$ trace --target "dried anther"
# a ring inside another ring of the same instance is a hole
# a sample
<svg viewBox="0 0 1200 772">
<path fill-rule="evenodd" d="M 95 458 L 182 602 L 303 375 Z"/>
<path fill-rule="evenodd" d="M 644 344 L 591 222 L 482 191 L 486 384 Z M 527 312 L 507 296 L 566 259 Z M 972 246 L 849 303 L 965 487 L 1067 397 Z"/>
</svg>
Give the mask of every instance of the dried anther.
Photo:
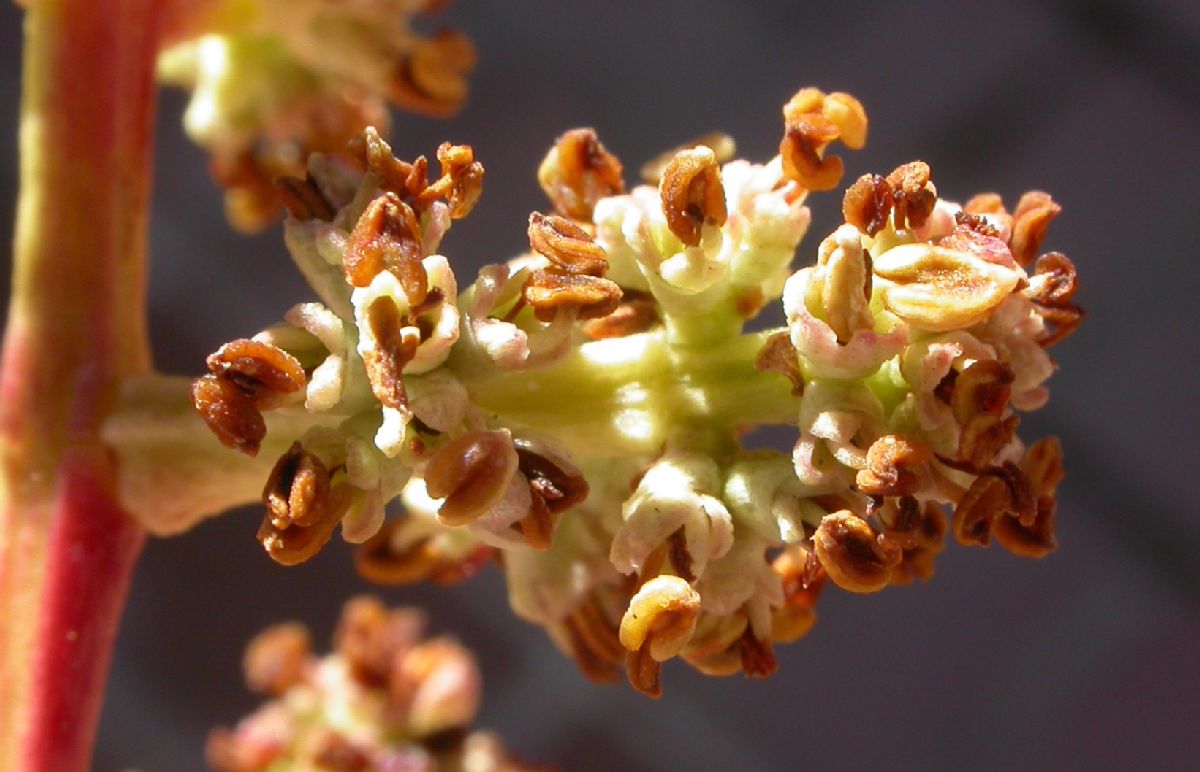
<svg viewBox="0 0 1200 772">
<path fill-rule="evenodd" d="M 418 208 L 425 209 L 437 198 L 445 198 L 450 208 L 450 216 L 454 219 L 460 219 L 468 215 L 474 207 L 482 193 L 484 169 L 481 163 L 475 160 L 473 149 L 470 145 L 453 145 L 447 142 L 438 147 L 437 156 L 441 169 L 441 177 L 426 188 L 419 196 L 417 202 Z"/>
<path fill-rule="evenodd" d="M 716 131 L 707 133 L 660 154 L 643 164 L 639 171 L 639 175 L 646 184 L 657 187 L 661 180 L 669 163 L 680 152 L 703 146 L 710 148 L 714 153 L 719 164 L 727 163 L 735 157 L 736 147 L 734 139 L 723 132 Z"/>
<path fill-rule="evenodd" d="M 1054 533 L 1056 501 L 1051 497 L 1046 497 L 1038 500 L 1036 504 L 1036 513 L 1032 522 L 1028 524 L 1022 523 L 1020 519 L 1006 514 L 996 518 L 992 532 L 999 544 L 1014 554 L 1023 557 L 1041 558 L 1053 552 L 1057 547 L 1057 541 Z"/>
<path fill-rule="evenodd" d="M 651 294 L 635 290 L 623 290 L 620 303 L 612 313 L 602 317 L 586 321 L 582 326 L 582 331 L 592 340 L 620 337 L 646 332 L 661 322 L 657 302 Z"/>
<path fill-rule="evenodd" d="M 1046 193 L 1039 191 L 1029 191 L 1022 196 L 1013 215 L 1012 235 L 1010 241 L 1010 245 L 1013 255 L 1019 264 L 1026 265 L 1036 257 L 1051 221 L 1061 212 L 1061 207 Z"/>
<path fill-rule="evenodd" d="M 771 335 L 760 350 L 755 359 L 755 369 L 760 372 L 775 372 L 785 376 L 792 384 L 792 394 L 798 396 L 803 393 L 805 381 L 799 367 L 799 356 L 790 338 L 789 333 L 785 331 Z"/>
<path fill-rule="evenodd" d="M 466 98 L 468 85 L 466 77 L 476 66 L 476 54 L 469 37 L 455 31 L 442 29 L 432 39 L 419 41 L 414 49 L 399 61 L 388 95 L 399 105 L 433 117 L 448 117 L 458 112 Z"/>
<path fill-rule="evenodd" d="M 663 575 L 648 580 L 632 597 L 621 622 L 619 635 L 621 643 L 629 652 L 645 649 L 654 660 L 661 662 L 676 656 L 689 641 L 695 629 L 700 610 L 700 594 L 679 576 Z"/>
<path fill-rule="evenodd" d="M 1020 469 L 1010 462 L 978 476 L 956 506 L 953 521 L 953 529 L 956 540 L 963 545 L 988 546 L 995 522 L 1002 517 L 1011 517 L 1027 527 L 1033 524 L 1038 515 L 1038 509 L 1028 479 Z"/>
<path fill-rule="evenodd" d="M 549 452 L 540 452 L 536 445 L 524 440 L 514 442 L 518 456 L 520 471 L 528 482 L 532 501 L 531 512 L 517 524 L 531 546 L 536 549 L 547 549 L 550 545 L 550 540 L 558 515 L 585 500 L 590 489 L 580 470 L 567 460 Z"/>
<path fill-rule="evenodd" d="M 354 678 L 367 687 L 387 687 L 399 655 L 406 653 L 421 639 L 425 625 L 425 617 L 418 612 L 405 610 L 388 610 L 376 597 L 360 596 L 346 603 L 334 635 L 334 648 L 346 661 Z"/>
<path fill-rule="evenodd" d="M 257 635 L 248 645 L 243 660 L 243 669 L 248 687 L 253 691 L 273 696 L 279 696 L 301 681 L 311 661 L 311 642 L 307 629 L 299 623 L 285 623 L 270 627 Z"/>
<path fill-rule="evenodd" d="M 725 193 L 716 156 L 710 148 L 702 146 L 678 152 L 666 166 L 659 187 L 662 204 L 668 227 L 686 246 L 699 246 L 704 226 L 722 227 L 727 218 Z"/>
<path fill-rule="evenodd" d="M 263 497 L 268 517 L 275 528 L 285 529 L 292 525 L 308 527 L 320 521 L 329 503 L 330 481 L 329 472 L 320 459 L 296 442 L 277 462 L 270 475 L 263 492 Z"/>
<path fill-rule="evenodd" d="M 877 592 L 888 585 L 893 570 L 902 560 L 902 549 L 883 534 L 877 534 L 866 521 L 849 511 L 843 510 L 825 516 L 812 539 L 816 555 L 831 580 L 840 587 L 851 592 L 864 593 Z"/>
<path fill-rule="evenodd" d="M 828 190 L 836 187 L 845 169 L 842 160 L 835 156 L 824 157 L 824 151 L 831 142 L 840 139 L 850 149 L 859 149 L 866 143 L 867 119 L 861 104 L 851 95 L 839 92 L 827 95 L 814 88 L 805 88 L 796 93 L 784 107 L 785 133 L 779 149 L 785 175 L 809 190 Z"/>
<path fill-rule="evenodd" d="M 566 273 L 599 277 L 604 275 L 609 267 L 605 250 L 595 242 L 588 232 L 570 220 L 556 215 L 547 216 L 534 211 L 529 217 L 528 236 L 532 249 L 549 259 L 554 266 Z"/>
<path fill-rule="evenodd" d="M 366 208 L 351 233 L 344 253 L 343 264 L 347 282 L 356 287 L 368 287 L 377 274 L 384 270 L 391 271 L 399 281 L 410 304 L 417 305 L 423 301 L 428 291 L 428 278 L 422 262 L 421 230 L 415 211 L 395 193 L 389 191 L 374 199 Z"/>
<path fill-rule="evenodd" d="M 886 225 L 893 206 L 893 195 L 891 187 L 885 178 L 879 175 L 868 174 L 862 176 L 848 188 L 843 198 L 842 211 L 845 221 L 869 236 L 874 236 Z"/>
<path fill-rule="evenodd" d="M 1011 442 L 1019 425 L 1020 418 L 1016 414 L 1004 417 L 985 413 L 974 417 L 963 426 L 959 436 L 958 455 L 961 465 L 967 469 L 974 471 L 983 470 L 1001 450 Z"/>
<path fill-rule="evenodd" d="M 620 642 L 617 624 L 610 619 L 599 598 L 592 595 L 584 599 L 579 606 L 564 618 L 564 627 L 573 657 L 585 676 L 597 684 L 615 681 L 619 676 L 618 664 L 625 659 L 627 652 Z"/>
<path fill-rule="evenodd" d="M 525 302 L 534 309 L 535 315 L 541 321 L 551 322 L 560 308 L 575 309 L 578 319 L 595 319 L 607 316 L 617 309 L 623 294 L 619 286 L 608 279 L 581 274 L 564 274 L 542 269 L 532 273 L 522 289 L 522 296 Z"/>
<path fill-rule="evenodd" d="M 960 426 L 965 426 L 973 419 L 982 414 L 1000 416 L 1008 403 L 1014 378 L 1012 370 L 1004 364 L 995 360 L 978 360 L 960 372 L 954 382 L 950 403 L 955 419 Z"/>
<path fill-rule="evenodd" d="M 925 224 L 937 201 L 936 189 L 930 181 L 931 171 L 929 165 L 920 161 L 914 161 L 896 168 L 886 179 L 893 192 L 894 210 L 894 221 L 896 229 L 918 228 Z"/>
<path fill-rule="evenodd" d="M 376 399 L 385 407 L 399 409 L 406 407 L 407 398 L 402 379 L 403 367 L 414 358 L 420 343 L 420 332 L 417 327 L 405 325 L 396 304 L 389 296 L 379 296 L 367 308 L 367 321 L 368 331 L 375 345 L 363 355 L 364 365 Z"/>
<path fill-rule="evenodd" d="M 748 626 L 739 642 L 739 650 L 742 669 L 746 676 L 750 678 L 764 679 L 770 677 L 777 669 L 777 661 L 775 657 L 772 644 L 769 639 L 759 639 L 754 633 L 752 627 Z"/>
<path fill-rule="evenodd" d="M 301 364 L 288 353 L 272 345 L 248 339 L 239 339 L 226 344 L 206 359 L 210 374 L 194 381 L 192 388 L 193 403 L 203 419 L 224 445 L 255 456 L 267 429 L 260 410 L 280 396 L 294 393 L 305 387 L 306 377 Z"/>
<path fill-rule="evenodd" d="M 856 483 L 860 491 L 870 496 L 913 496 L 923 484 L 925 466 L 934 458 L 931 450 L 926 446 L 898 435 L 884 435 L 872 444 L 867 453 L 867 467 L 857 473 Z"/>
<path fill-rule="evenodd" d="M 581 221 L 591 221 L 595 204 L 602 198 L 625 192 L 621 162 L 602 145 L 593 129 L 582 128 L 569 131 L 562 135 L 544 159 L 538 170 L 538 181 L 558 213 L 566 217 Z"/>
<path fill-rule="evenodd" d="M 329 541 L 333 531 L 344 515 L 353 495 L 350 485 L 337 485 L 330 491 L 327 502 L 320 510 L 319 517 L 308 525 L 302 526 L 294 522 L 282 527 L 275 524 L 270 514 L 265 516 L 256 537 L 272 559 L 283 565 L 296 565 L 310 559 Z"/>
<path fill-rule="evenodd" d="M 913 532 L 915 544 L 904 548 L 902 561 L 893 571 L 891 580 L 892 584 L 906 584 L 916 579 L 927 580 L 933 576 L 935 558 L 943 550 L 945 537 L 948 530 L 948 521 L 941 507 L 933 502 L 926 502 L 920 511 L 920 522 Z"/>
<path fill-rule="evenodd" d="M 425 468 L 425 482 L 430 497 L 445 499 L 438 512 L 438 519 L 446 525 L 455 526 L 470 523 L 485 513 L 501 499 L 517 471 L 519 459 L 510 436 L 507 431 L 470 431 L 456 438 L 435 452 Z"/>
<path fill-rule="evenodd" d="M 419 538 L 405 548 L 396 544 L 397 533 L 402 527 L 404 520 L 390 520 L 374 535 L 361 544 L 355 554 L 355 567 L 360 576 L 370 582 L 383 585 L 402 585 L 428 580 L 440 585 L 452 585 L 471 577 L 494 556 L 494 547 L 480 547 L 461 557 L 451 557 L 440 550 L 435 539 L 428 537 Z"/>
</svg>

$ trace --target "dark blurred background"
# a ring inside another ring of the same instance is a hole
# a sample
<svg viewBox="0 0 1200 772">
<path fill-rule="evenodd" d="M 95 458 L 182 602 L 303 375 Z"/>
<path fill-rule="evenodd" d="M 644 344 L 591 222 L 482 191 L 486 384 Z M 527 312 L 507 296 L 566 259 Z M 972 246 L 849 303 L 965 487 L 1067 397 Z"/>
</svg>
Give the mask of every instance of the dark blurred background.
<svg viewBox="0 0 1200 772">
<path fill-rule="evenodd" d="M 402 158 L 431 152 L 443 138 L 472 143 L 487 168 L 486 194 L 473 216 L 457 225 L 443 247 L 459 265 L 499 261 L 522 250 L 526 214 L 544 204 L 533 173 L 547 147 L 564 128 L 591 124 L 632 173 L 647 157 L 705 130 L 722 129 L 737 137 L 741 156 L 761 160 L 773 155 L 781 132 L 780 105 L 802 84 L 852 92 L 865 103 L 872 122 L 868 148 L 847 158 L 847 181 L 918 157 L 931 163 L 939 191 L 959 200 L 993 189 L 1011 203 L 1029 187 L 1051 191 L 1064 208 L 1045 246 L 1069 253 L 1082 273 L 1081 301 L 1091 313 L 1080 332 L 1058 349 L 1050 406 L 1022 421 L 1024 437 L 1059 434 L 1065 443 L 1068 477 L 1061 491 L 1058 554 L 1035 563 L 995 550 L 948 548 L 931 583 L 866 597 L 827 591 L 817 627 L 805 640 L 779 649 L 780 670 L 766 682 L 706 679 L 679 665 L 665 669 L 665 698 L 655 703 L 623 687 L 594 687 L 535 629 L 512 617 L 496 570 L 458 587 L 388 590 L 387 601 L 430 608 L 436 631 L 452 631 L 479 654 L 487 695 L 478 725 L 498 730 L 520 754 L 571 770 L 1161 768 L 1192 766 L 1200 706 L 1196 648 L 1200 635 L 1200 522 L 1190 487 L 1197 478 L 1197 338 L 1193 314 L 1200 284 L 1195 245 L 1200 164 L 1200 99 L 1190 82 L 1200 71 L 1200 7 L 1191 0 L 1134 2 L 843 3 L 733 2 L 578 3 L 460 0 L 442 18 L 474 38 L 481 58 L 468 107 L 445 123 L 399 115 L 393 141 Z M 239 664 L 245 642 L 266 623 L 301 618 L 326 642 L 343 598 L 371 589 L 357 578 L 339 540 L 308 565 L 286 570 L 269 562 L 253 537 L 260 514 L 251 508 L 209 521 L 181 538 L 149 541 L 130 595 L 99 735 L 95 769 L 199 770 L 208 727 L 233 722 L 257 703 L 242 685 Z M 309 294 L 283 249 L 278 228 L 253 239 L 229 231 L 200 152 L 181 136 L 182 93 L 162 94 L 152 240 L 151 311 L 156 358 L 163 371 L 199 373 L 205 355 L 222 342 L 261 329 Z M 0 22 L 0 242 L 9 239 L 16 185 L 20 12 L 2 2 Z M 834 225 L 840 198 L 828 194 L 811 199 L 816 219 L 797 259 L 808 263 L 821 236 Z"/>
</svg>

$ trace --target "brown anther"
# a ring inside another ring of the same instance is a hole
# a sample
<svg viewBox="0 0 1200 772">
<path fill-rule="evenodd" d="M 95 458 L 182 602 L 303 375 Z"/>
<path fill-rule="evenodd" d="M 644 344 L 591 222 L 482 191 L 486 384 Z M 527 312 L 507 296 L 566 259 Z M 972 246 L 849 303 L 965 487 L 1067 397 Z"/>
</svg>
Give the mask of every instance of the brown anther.
<svg viewBox="0 0 1200 772">
<path fill-rule="evenodd" d="M 590 596 L 564 619 L 564 625 L 573 658 L 588 679 L 598 683 L 613 682 L 619 678 L 619 663 L 625 658 L 627 651 L 620 643 L 617 625 L 610 620 L 597 598 Z"/>
<path fill-rule="evenodd" d="M 334 634 L 334 648 L 349 666 L 351 676 L 364 685 L 373 688 L 382 688 L 387 686 L 399 655 L 409 650 L 421 640 L 425 627 L 425 617 L 419 612 L 411 610 L 389 610 L 376 597 L 359 595 L 346 603 Z"/>
<path fill-rule="evenodd" d="M 601 144 L 594 129 L 581 128 L 569 131 L 562 135 L 546 156 L 538 170 L 539 182 L 557 212 L 564 216 L 581 221 L 591 221 L 595 204 L 602 198 L 620 194 L 625 190 L 620 161 Z"/>
<path fill-rule="evenodd" d="M 937 201 L 937 191 L 930 181 L 931 171 L 929 165 L 920 161 L 913 161 L 896 168 L 886 179 L 893 191 L 895 227 L 900 230 L 920 227 L 925 224 Z"/>
<path fill-rule="evenodd" d="M 370 582 L 382 585 L 399 585 L 415 583 L 427 579 L 437 565 L 441 557 L 433 547 L 431 538 L 422 538 L 402 551 L 397 551 L 393 542 L 395 533 L 402 521 L 391 520 L 384 523 L 378 532 L 361 544 L 355 553 L 355 568 L 360 576 Z"/>
<path fill-rule="evenodd" d="M 799 366 L 799 355 L 786 331 L 773 334 L 768 338 L 756 356 L 754 365 L 757 372 L 771 372 L 778 373 L 788 378 L 792 385 L 791 393 L 796 396 L 800 396 L 804 390 L 805 381 Z"/>
<path fill-rule="evenodd" d="M 659 187 L 662 206 L 668 228 L 685 245 L 696 246 L 700 245 L 703 227 L 724 225 L 728 215 L 719 164 L 713 151 L 709 147 L 702 146 L 678 152 L 665 167 Z"/>
<path fill-rule="evenodd" d="M 648 185 L 658 186 L 669 163 L 679 152 L 703 146 L 712 150 L 719 164 L 727 163 L 735 157 L 736 145 L 733 138 L 723 132 L 716 131 L 704 134 L 660 154 L 643 164 L 639 171 L 640 178 Z"/>
<path fill-rule="evenodd" d="M 685 530 L 682 526 L 670 535 L 666 541 L 667 551 L 667 556 L 674 571 L 678 576 L 689 582 L 693 581 L 697 578 L 693 571 L 693 560 L 687 545 Z"/>
<path fill-rule="evenodd" d="M 303 448 L 299 442 L 295 442 L 287 452 L 278 459 L 269 476 L 263 492 L 263 500 L 267 510 L 267 516 L 275 528 L 283 530 L 290 526 L 309 527 L 320 521 L 329 502 L 330 486 L 330 476 L 326 467 L 317 456 Z"/>
<path fill-rule="evenodd" d="M 983 470 L 1001 450 L 1009 444 L 1015 435 L 1020 419 L 1016 414 L 1006 417 L 985 413 L 971 418 L 962 428 L 959 435 L 958 458 L 968 469 L 975 471 Z"/>
<path fill-rule="evenodd" d="M 808 633 L 818 620 L 815 605 L 824 583 L 823 576 L 815 580 L 810 579 L 809 560 L 813 554 L 798 547 L 784 550 L 771 564 L 773 570 L 780 578 L 784 599 L 783 605 L 772 610 L 771 639 L 777 643 L 788 643 L 796 641 Z"/>
<path fill-rule="evenodd" d="M 373 767 L 371 756 L 364 750 L 359 748 L 350 740 L 341 734 L 331 729 L 323 729 L 314 741 L 310 751 L 312 769 L 325 770 L 329 772 L 365 772 Z"/>
<path fill-rule="evenodd" d="M 644 583 L 632 597 L 619 627 L 619 639 L 623 647 L 630 652 L 643 651 L 659 663 L 678 655 L 693 635 L 700 612 L 700 595 L 684 578 L 670 575 L 660 575 Z"/>
<path fill-rule="evenodd" d="M 272 345 L 249 339 L 239 339 L 227 343 L 207 358 L 207 367 L 213 375 L 235 385 L 248 396 L 258 399 L 273 394 L 288 394 L 298 391 L 306 385 L 306 377 L 302 366 L 292 355 Z"/>
<path fill-rule="evenodd" d="M 901 562 L 893 571 L 891 581 L 892 585 L 904 585 L 918 579 L 925 581 L 933 576 L 935 557 L 943 550 L 945 537 L 948 529 L 948 521 L 941 507 L 933 502 L 926 502 L 921 511 L 921 521 L 915 533 L 916 541 L 914 546 L 905 549 Z"/>
<path fill-rule="evenodd" d="M 375 397 L 383 406 L 398 409 L 407 406 L 407 398 L 402 379 L 403 369 L 414 357 L 420 344 L 420 336 L 418 328 L 406 325 L 394 300 L 387 296 L 378 296 L 366 309 L 367 330 L 376 345 L 363 355 L 364 365 Z"/>
<path fill-rule="evenodd" d="M 1054 202 L 1050 195 L 1040 191 L 1029 191 L 1022 196 L 1013 215 L 1013 222 L 1010 246 L 1015 259 L 1023 266 L 1027 264 L 1037 256 L 1049 225 L 1061 211 L 1061 206 Z"/>
<path fill-rule="evenodd" d="M 844 173 L 844 163 L 838 155 L 822 158 L 821 154 L 826 146 L 839 137 L 839 131 L 833 123 L 819 114 L 797 115 L 786 122 L 784 136 L 780 143 L 779 150 L 785 175 L 807 189 L 815 191 L 829 190 L 836 187 Z"/>
<path fill-rule="evenodd" d="M 658 699 L 662 696 L 661 677 L 662 663 L 651 656 L 647 648 L 627 652 L 625 656 L 626 670 L 630 685 L 637 691 L 653 699 Z"/>
<path fill-rule="evenodd" d="M 210 374 L 193 381 L 192 390 L 193 404 L 206 424 L 223 444 L 251 456 L 255 456 L 266 433 L 266 425 L 262 415 L 253 399 L 231 382 Z"/>
<path fill-rule="evenodd" d="M 839 138 L 850 149 L 859 149 L 865 145 L 868 124 L 866 114 L 858 100 L 846 93 L 837 92 L 826 95 L 816 88 L 804 88 L 797 92 L 783 108 L 785 131 L 779 150 L 785 175 L 809 190 L 827 190 L 836 187 L 845 168 L 839 157 L 823 157 L 826 146 Z"/>
<path fill-rule="evenodd" d="M 436 451 L 428 461 L 425 471 L 425 482 L 430 497 L 444 500 L 438 512 L 438 519 L 446 525 L 455 526 L 468 524 L 484 514 L 501 499 L 507 490 L 518 468 L 518 456 L 510 436 L 506 431 L 469 431 L 454 439 Z"/>
<path fill-rule="evenodd" d="M 956 540 L 966 546 L 988 546 L 995 521 L 1002 516 L 1010 516 L 1026 523 L 1031 523 L 1037 512 L 1028 480 L 1017 466 L 1008 462 L 1002 466 L 979 475 L 968 489 L 956 506 L 953 519 L 953 529 Z"/>
<path fill-rule="evenodd" d="M 461 219 L 471 212 L 482 193 L 483 188 L 484 166 L 475 160 L 473 148 L 468 145 L 456 145 L 446 142 L 439 146 L 437 155 L 441 169 L 441 176 L 422 191 L 416 202 L 418 208 L 424 209 L 436 198 L 445 198 L 450 208 L 451 219 Z"/>
<path fill-rule="evenodd" d="M 869 236 L 874 236 L 886 225 L 893 206 L 893 196 L 891 187 L 883 176 L 872 174 L 867 174 L 862 176 L 845 191 L 842 206 L 844 220 Z"/>
<path fill-rule="evenodd" d="M 993 530 L 996 541 L 1013 554 L 1024 557 L 1041 558 L 1053 552 L 1057 546 L 1054 530 L 1056 503 L 1052 497 L 1044 497 L 1037 500 L 1035 516 L 1029 524 L 1023 524 L 1019 518 L 1007 515 L 996 518 Z"/>
<path fill-rule="evenodd" d="M 1000 416 L 1008 403 L 1014 376 L 1010 368 L 997 360 L 977 360 L 960 372 L 955 380 L 950 401 L 951 408 L 956 421 L 960 426 L 964 426 L 977 416 L 984 414 Z"/>
<path fill-rule="evenodd" d="M 350 234 L 344 253 L 343 266 L 347 282 L 356 287 L 367 287 L 383 269 L 395 275 L 411 305 L 421 304 L 428 291 L 428 277 L 423 265 L 420 226 L 414 210 L 395 193 L 388 191 L 374 199 L 366 208 Z"/>
<path fill-rule="evenodd" d="M 309 631 L 301 623 L 292 622 L 272 626 L 255 636 L 248 645 L 243 658 L 243 670 L 248 687 L 255 692 L 278 697 L 303 680 L 306 670 L 312 661 Z"/>
<path fill-rule="evenodd" d="M 861 492 L 871 496 L 913 496 L 923 485 L 925 467 L 933 458 L 933 452 L 923 444 L 898 435 L 883 435 L 868 448 L 865 467 L 856 474 L 856 485 Z"/>
<path fill-rule="evenodd" d="M 530 216 L 527 234 L 532 249 L 549 259 L 554 266 L 566 273 L 602 277 L 608 269 L 607 253 L 586 230 L 568 219 L 555 215 L 547 216 L 534 211 Z"/>
<path fill-rule="evenodd" d="M 777 663 L 770 639 L 759 639 L 754 633 L 752 627 L 748 626 L 739 642 L 739 650 L 743 672 L 749 678 L 764 679 L 770 677 L 777 669 Z"/>
<path fill-rule="evenodd" d="M 535 270 L 530 276 L 522 288 L 522 299 L 533 308 L 536 318 L 544 322 L 552 321 L 560 308 L 575 309 L 578 319 L 595 319 L 607 316 L 617 308 L 623 295 L 620 287 L 609 279 L 579 274 L 566 274 L 544 270 Z"/>
<path fill-rule="evenodd" d="M 1027 448 L 1021 463 L 1022 468 L 1030 483 L 1035 498 L 1053 497 L 1057 486 L 1065 475 L 1062 463 L 1062 445 L 1056 437 L 1046 437 Z"/>
<path fill-rule="evenodd" d="M 450 117 L 460 110 L 467 96 L 468 84 L 466 77 L 476 66 L 476 53 L 473 45 L 468 37 L 458 32 L 442 29 L 431 39 L 418 42 L 414 49 L 399 61 L 390 86 L 389 97 L 398 105 L 432 117 Z"/>
<path fill-rule="evenodd" d="M 975 195 L 963 205 L 963 212 L 969 215 L 1008 215 L 1002 199 L 998 194 L 989 192 Z"/>
<path fill-rule="evenodd" d="M 831 580 L 840 587 L 851 592 L 862 593 L 876 592 L 887 586 L 893 569 L 901 560 L 902 550 L 896 545 L 875 532 L 866 521 L 849 511 L 843 510 L 825 516 L 812 539 L 816 555 Z"/>
<path fill-rule="evenodd" d="M 1076 304 L 1065 304 L 1060 306 L 1039 306 L 1039 310 L 1046 327 L 1045 331 L 1037 338 L 1037 343 L 1044 348 L 1052 347 L 1066 338 L 1079 326 L 1086 314 L 1085 310 Z"/>
<path fill-rule="evenodd" d="M 612 313 L 602 317 L 586 321 L 582 326 L 583 333 L 592 340 L 599 340 L 608 338 L 623 337 L 648 331 L 660 322 L 657 302 L 651 294 L 635 290 L 623 290 L 621 302 Z"/>
<path fill-rule="evenodd" d="M 409 189 L 413 179 L 413 169 L 414 165 L 396 158 L 388 144 L 374 127 L 368 126 L 365 130 L 351 138 L 347 144 L 346 153 L 350 159 L 358 163 L 362 169 L 378 178 L 381 188 L 395 193 L 404 198 L 409 198 L 419 192 Z M 424 162 L 424 158 L 420 157 L 418 163 Z"/>
<path fill-rule="evenodd" d="M 578 468 L 563 459 L 539 453 L 533 444 L 526 441 L 515 442 L 519 461 L 519 469 L 528 482 L 531 495 L 531 511 L 515 525 L 532 548 L 542 550 L 549 548 L 554 528 L 561 513 L 583 501 L 588 493 L 588 485 Z"/>
<path fill-rule="evenodd" d="M 283 204 L 293 218 L 300 221 L 320 220 L 327 222 L 332 221 L 337 211 L 324 196 L 310 176 L 305 179 L 291 176 L 282 176 L 275 181 L 276 189 Z"/>
<path fill-rule="evenodd" d="M 1040 290 L 1034 300 L 1039 304 L 1053 306 L 1061 306 L 1069 304 L 1077 289 L 1077 272 L 1071 260 L 1060 252 L 1049 252 L 1038 257 L 1033 272 L 1035 278 L 1041 281 Z"/>
<path fill-rule="evenodd" d="M 270 514 L 265 516 L 256 537 L 272 559 L 281 564 L 289 566 L 305 562 L 316 554 L 329 540 L 333 531 L 344 515 L 354 493 L 349 485 L 338 485 L 333 488 L 328 497 L 328 503 L 321 510 L 319 518 L 307 526 L 292 524 L 285 527 L 276 526 Z"/>
</svg>

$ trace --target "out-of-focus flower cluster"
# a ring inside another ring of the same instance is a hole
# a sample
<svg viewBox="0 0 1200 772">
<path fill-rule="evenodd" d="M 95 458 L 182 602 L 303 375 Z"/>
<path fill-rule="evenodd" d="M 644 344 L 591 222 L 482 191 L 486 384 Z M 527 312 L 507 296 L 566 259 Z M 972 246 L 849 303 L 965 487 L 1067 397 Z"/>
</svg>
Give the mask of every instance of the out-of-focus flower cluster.
<svg viewBox="0 0 1200 772">
<path fill-rule="evenodd" d="M 192 90 L 184 125 L 190 137 L 210 152 L 212 174 L 225 190 L 229 220 L 242 231 L 257 231 L 274 221 L 282 208 L 276 177 L 302 175 L 309 154 L 337 151 L 369 125 L 386 134 L 389 123 L 388 102 L 432 117 L 451 115 L 460 110 L 468 90 L 466 77 L 475 66 L 475 51 L 468 37 L 445 28 L 430 36 L 419 35 L 411 26 L 413 18 L 439 10 L 444 0 L 212 0 L 196 3 L 159 58 L 160 79 Z"/>
<path fill-rule="evenodd" d="M 855 593 L 928 578 L 948 530 L 964 545 L 997 542 L 1019 555 L 1041 556 L 1054 549 L 1055 488 L 1062 476 L 1060 445 L 1052 438 L 1026 446 L 1016 434 L 1018 412 L 1044 405 L 1053 362 L 1046 351 L 1079 323 L 1074 266 L 1061 253 L 1041 253 L 1042 236 L 1060 209 L 1046 193 L 1029 193 L 1009 213 L 996 195 L 979 195 L 961 206 L 940 198 L 924 162 L 857 179 L 843 197 L 844 223 L 818 245 L 816 263 L 789 275 L 790 262 L 809 222 L 807 193 L 837 186 L 844 163 L 827 151 L 835 140 L 855 149 L 866 141 L 867 117 L 853 96 L 804 88 L 786 104 L 780 153 L 764 165 L 725 159 L 709 145 L 684 146 L 656 167 L 660 181 L 626 192 L 620 163 L 587 128 L 568 132 L 554 144 L 537 173 L 554 211 L 529 218 L 530 253 L 486 268 L 461 292 L 450 261 L 438 253 L 444 232 L 479 198 L 483 171 L 467 146 L 439 148 L 440 176 L 430 183 L 427 159 L 402 163 L 372 131 L 352 145 L 349 159 L 314 156 L 306 179 L 285 180 L 288 247 L 321 299 L 290 310 L 285 324 L 219 349 L 193 390 L 199 410 L 225 443 L 254 454 L 266 432 L 262 411 L 308 412 L 313 425 L 278 462 L 263 494 L 268 512 L 258 536 L 274 559 L 291 564 L 313 555 L 340 522 L 346 539 L 361 543 L 358 570 L 377 582 L 459 581 L 494 558 L 504 568 L 514 611 L 539 625 L 597 681 L 626 673 L 636 689 L 657 696 L 662 662 L 678 656 L 707 674 L 767 676 L 776 668 L 772 645 L 802 637 L 815 621 L 814 603 L 826 580 Z M 798 427 L 792 453 L 742 448 L 745 430 L 764 423 Z M 782 297 L 787 329 L 749 334 L 742 328 L 771 300 Z M 405 507 L 388 519 L 384 506 L 399 495 Z"/>
<path fill-rule="evenodd" d="M 248 646 L 243 664 L 248 686 L 270 700 L 231 729 L 217 728 L 210 735 L 206 753 L 211 767 L 222 772 L 250 772 L 273 769 L 294 769 L 501 772 L 535 769 L 512 759 L 494 735 L 468 730 L 480 704 L 481 680 L 471 653 L 450 638 L 425 639 L 425 616 L 413 610 L 388 609 L 372 597 L 360 597 L 347 602 L 334 637 L 334 652 L 321 658 L 312 653 L 309 631 L 297 623 L 278 624 L 259 634 Z"/>
</svg>

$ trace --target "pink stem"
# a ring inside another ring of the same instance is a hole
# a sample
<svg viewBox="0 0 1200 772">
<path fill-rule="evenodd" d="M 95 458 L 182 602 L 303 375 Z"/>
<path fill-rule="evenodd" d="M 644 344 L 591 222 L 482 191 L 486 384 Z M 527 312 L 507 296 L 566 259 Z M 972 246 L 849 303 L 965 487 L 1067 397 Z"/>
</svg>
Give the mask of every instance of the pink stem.
<svg viewBox="0 0 1200 772">
<path fill-rule="evenodd" d="M 15 771 L 87 769 L 113 641 L 144 530 L 123 512 L 115 492 L 115 464 L 98 431 L 114 404 L 122 378 L 149 370 L 149 350 L 145 327 L 145 249 L 154 104 L 153 73 L 161 5 L 153 0 L 30 0 L 26 14 L 21 142 L 21 189 L 15 238 L 13 292 L 0 368 L 0 769 Z"/>
</svg>

